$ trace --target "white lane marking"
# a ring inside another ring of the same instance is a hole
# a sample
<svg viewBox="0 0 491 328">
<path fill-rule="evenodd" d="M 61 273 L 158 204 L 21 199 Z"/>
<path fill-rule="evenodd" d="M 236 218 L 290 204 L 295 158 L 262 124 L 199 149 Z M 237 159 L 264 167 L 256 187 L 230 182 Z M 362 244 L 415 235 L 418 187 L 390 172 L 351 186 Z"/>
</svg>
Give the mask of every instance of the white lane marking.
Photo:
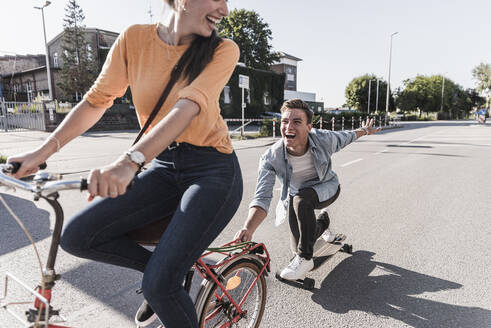
<svg viewBox="0 0 491 328">
<path fill-rule="evenodd" d="M 424 145 L 425 146 L 435 145 L 433 146 L 436 147 L 457 147 L 472 146 L 476 147 L 483 146 L 491 146 L 491 144 L 487 143 L 481 144 L 483 143 L 472 143 L 448 144 L 442 144 L 435 142 L 429 142 Z"/>
<path fill-rule="evenodd" d="M 441 138 L 428 138 L 427 141 L 463 141 L 461 142 L 470 141 L 489 141 L 491 137 L 490 135 L 490 137 L 474 138 L 461 138 L 457 137 Z"/>
<path fill-rule="evenodd" d="M 363 160 L 363 158 L 359 158 L 359 159 L 354 160 L 343 164 L 339 166 L 341 167 L 345 167 L 355 163 L 359 162 Z"/>
<path fill-rule="evenodd" d="M 375 153 L 374 155 L 382 154 L 383 153 L 388 152 L 388 149 L 385 149 L 381 151 Z"/>
<path fill-rule="evenodd" d="M 412 143 L 417 140 L 425 138 L 431 135 L 434 135 L 435 133 L 431 134 L 430 134 L 418 137 L 409 141 L 405 143 L 397 144 L 400 145 L 406 145 Z"/>
</svg>

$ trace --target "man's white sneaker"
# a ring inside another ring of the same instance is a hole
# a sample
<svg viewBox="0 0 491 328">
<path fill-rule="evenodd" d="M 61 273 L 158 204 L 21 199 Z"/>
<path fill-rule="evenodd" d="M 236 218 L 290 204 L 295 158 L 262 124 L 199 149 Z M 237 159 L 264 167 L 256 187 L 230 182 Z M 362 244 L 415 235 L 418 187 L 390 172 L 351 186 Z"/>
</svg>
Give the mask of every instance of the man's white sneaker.
<svg viewBox="0 0 491 328">
<path fill-rule="evenodd" d="M 302 257 L 297 254 L 289 264 L 289 265 L 280 272 L 280 277 L 287 280 L 293 280 L 304 279 L 307 273 L 313 269 L 314 263 L 312 259 L 308 260 Z"/>
<path fill-rule="evenodd" d="M 334 242 L 336 238 L 336 234 L 328 229 L 326 229 L 321 236 L 323 240 L 330 243 Z"/>
</svg>

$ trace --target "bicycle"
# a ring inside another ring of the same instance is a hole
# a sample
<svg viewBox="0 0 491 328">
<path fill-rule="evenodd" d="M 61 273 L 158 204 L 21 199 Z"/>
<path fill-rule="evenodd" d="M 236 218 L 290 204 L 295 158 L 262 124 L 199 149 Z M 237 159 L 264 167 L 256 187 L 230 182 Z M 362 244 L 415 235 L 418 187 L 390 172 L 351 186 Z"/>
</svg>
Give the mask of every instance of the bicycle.
<svg viewBox="0 0 491 328">
<path fill-rule="evenodd" d="M 200 328 L 218 327 L 216 328 L 242 327 L 255 328 L 259 327 L 265 307 L 267 287 L 265 277 L 270 271 L 270 257 L 264 243 L 242 242 L 235 240 L 219 247 L 209 248 L 195 263 L 183 281 L 186 291 L 190 293 L 194 275 L 198 272 L 202 279 L 195 302 Z M 15 276 L 6 272 L 4 294 L 0 299 L 0 308 L 7 311 L 26 327 L 33 328 L 70 328 L 66 326 L 60 326 L 52 321 L 52 317 L 58 317 L 65 321 L 60 312 L 51 306 L 53 286 L 61 277 L 54 269 L 64 218 L 63 208 L 58 200 L 60 191 L 78 189 L 82 191 L 87 189 L 87 179 L 68 181 L 61 181 L 61 175 L 44 172 L 37 173 L 31 183 L 11 177 L 6 173 L 15 173 L 20 166 L 18 163 L 0 164 L 0 186 L 20 189 L 33 193 L 35 202 L 44 198 L 53 209 L 55 214 L 55 222 L 45 269 L 42 268 L 41 260 L 33 239 L 20 221 L 0 196 L 1 200 L 14 218 L 24 230 L 35 250 L 41 270 L 41 283 L 33 290 Z M 26 311 L 27 321 L 8 308 L 12 305 L 29 304 L 33 302 L 8 302 L 8 279 L 15 281 L 34 296 L 34 307 Z M 155 230 L 155 225 L 146 228 L 154 232 L 154 236 L 141 239 L 142 230 L 132 232 L 127 235 L 140 244 L 154 246 L 165 228 L 167 218 L 158 222 L 160 228 Z M 209 260 L 214 255 L 218 255 L 222 258 L 216 262 Z"/>
</svg>

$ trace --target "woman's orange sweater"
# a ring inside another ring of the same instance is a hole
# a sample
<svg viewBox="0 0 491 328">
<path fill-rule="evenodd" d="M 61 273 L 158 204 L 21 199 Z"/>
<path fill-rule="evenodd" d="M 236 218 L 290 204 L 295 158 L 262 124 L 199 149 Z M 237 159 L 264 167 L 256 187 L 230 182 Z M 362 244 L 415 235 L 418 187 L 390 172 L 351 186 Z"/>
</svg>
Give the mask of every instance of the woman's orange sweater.
<svg viewBox="0 0 491 328">
<path fill-rule="evenodd" d="M 170 46 L 160 39 L 157 32 L 157 25 L 135 25 L 130 27 L 120 35 L 112 47 L 101 72 L 94 84 L 84 97 L 93 107 L 108 108 L 112 105 L 115 98 L 123 96 L 129 85 L 131 90 L 140 126 L 144 125 L 170 78 L 171 71 L 189 45 Z M 231 154 L 233 150 L 227 127 L 220 113 L 219 98 L 221 92 L 228 81 L 239 59 L 239 48 L 232 40 L 224 39 L 217 48 L 212 60 L 195 80 L 189 85 L 182 78 L 176 83 L 159 112 L 150 126 L 148 131 L 167 115 L 179 99 L 188 99 L 199 105 L 200 111 L 176 141 L 189 143 L 198 146 L 206 146 L 215 147 L 218 151 Z"/>
</svg>

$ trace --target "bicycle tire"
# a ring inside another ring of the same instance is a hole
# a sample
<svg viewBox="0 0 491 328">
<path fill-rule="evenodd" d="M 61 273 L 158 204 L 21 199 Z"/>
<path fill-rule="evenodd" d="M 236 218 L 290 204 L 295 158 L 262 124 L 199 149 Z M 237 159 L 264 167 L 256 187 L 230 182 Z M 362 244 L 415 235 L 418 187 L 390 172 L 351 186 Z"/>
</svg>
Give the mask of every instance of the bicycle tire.
<svg viewBox="0 0 491 328">
<path fill-rule="evenodd" d="M 242 309 L 248 309 L 247 315 L 236 323 L 234 327 L 258 328 L 264 312 L 266 300 L 266 280 L 263 272 L 251 292 L 242 306 Z M 228 290 L 235 302 L 239 302 L 257 276 L 259 276 L 261 270 L 256 263 L 248 259 L 243 259 L 234 263 L 224 270 L 222 275 L 225 285 L 234 273 L 241 271 L 241 284 L 244 288 Z M 215 291 L 224 294 L 215 282 L 212 287 L 205 296 L 205 301 L 203 309 L 199 315 L 199 324 L 200 328 L 204 328 L 219 327 L 229 320 L 224 308 L 220 310 L 217 316 L 219 320 L 215 320 L 210 323 L 205 325 L 206 318 L 209 312 L 218 308 L 215 295 Z M 255 306 L 253 307 L 254 313 L 251 315 L 249 308 L 250 301 L 254 302 L 255 297 Z M 222 295 L 227 303 L 228 299 L 225 295 Z M 248 278 L 247 281 L 243 281 L 243 277 Z M 228 305 L 228 308 L 233 308 L 233 305 Z M 247 272 L 248 275 L 242 274 L 242 272 Z"/>
</svg>

